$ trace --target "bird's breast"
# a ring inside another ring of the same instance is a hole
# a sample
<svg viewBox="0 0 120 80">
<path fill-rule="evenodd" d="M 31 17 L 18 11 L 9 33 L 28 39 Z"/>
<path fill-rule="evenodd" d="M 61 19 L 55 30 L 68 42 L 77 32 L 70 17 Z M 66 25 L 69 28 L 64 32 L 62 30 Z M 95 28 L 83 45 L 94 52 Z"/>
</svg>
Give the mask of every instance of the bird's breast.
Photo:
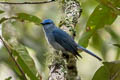
<svg viewBox="0 0 120 80">
<path fill-rule="evenodd" d="M 56 42 L 54 37 L 52 33 L 48 33 L 50 34 L 46 34 L 46 39 L 49 45 L 50 44 L 54 49 L 64 51 L 65 50 L 60 44 Z"/>
</svg>

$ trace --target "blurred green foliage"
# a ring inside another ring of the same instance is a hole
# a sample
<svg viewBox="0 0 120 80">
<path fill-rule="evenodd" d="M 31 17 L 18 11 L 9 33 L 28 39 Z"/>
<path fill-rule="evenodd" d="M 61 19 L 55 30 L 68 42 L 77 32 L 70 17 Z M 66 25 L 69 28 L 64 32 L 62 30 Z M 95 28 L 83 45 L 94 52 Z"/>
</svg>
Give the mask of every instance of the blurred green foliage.
<svg viewBox="0 0 120 80">
<path fill-rule="evenodd" d="M 102 63 L 105 65 L 103 66 L 100 67 L 100 68 L 95 74 L 92 80 L 119 80 L 120 78 L 120 61 L 116 61 L 112 62 L 106 62 Z"/>
<path fill-rule="evenodd" d="M 49 48 L 44 36 L 40 22 L 44 19 L 48 18 L 52 19 L 56 22 L 54 23 L 59 23 L 61 16 L 63 16 L 60 6 L 58 2 L 54 2 L 56 3 L 38 4 L 30 5 L 4 5 L 0 4 L 0 21 L 2 28 L 2 35 L 11 47 L 12 48 L 10 48 L 15 59 L 17 55 L 17 62 L 19 63 L 21 67 L 27 75 L 27 77 L 31 78 L 32 80 L 36 80 L 39 78 L 35 76 L 37 75 L 38 77 L 38 71 L 43 77 L 43 79 L 47 79 L 48 73 L 48 67 L 50 60 L 50 56 L 54 54 L 50 54 L 52 50 Z M 83 12 L 81 18 L 80 16 L 79 24 L 77 24 L 76 31 L 77 31 L 77 35 L 76 39 L 77 39 L 79 44 L 85 47 L 89 46 L 95 50 L 93 51 L 97 51 L 104 61 L 103 66 L 101 66 L 101 62 L 98 62 L 88 56 L 85 57 L 92 59 L 93 61 L 93 67 L 96 69 L 92 69 L 91 65 L 86 65 L 83 67 L 88 68 L 93 72 L 90 72 L 85 69 L 86 71 L 79 73 L 82 78 L 82 80 L 107 80 L 111 79 L 115 80 L 119 80 L 120 76 L 120 73 L 118 71 L 120 68 L 120 61 L 116 61 L 120 59 L 120 50 L 119 46 L 120 40 L 120 33 L 119 35 L 120 28 L 117 27 L 120 25 L 120 0 L 79 0 L 83 9 Z M 2 46 L 0 49 L 0 62 L 3 62 L 7 64 L 10 68 L 16 74 L 17 78 L 22 80 L 23 79 L 18 69 L 8 54 L 8 53 L 4 47 Z M 35 1 L 33 0 L 1 0 L 4 1 L 22 2 L 27 1 Z M 87 60 L 83 59 L 77 62 L 85 61 L 83 63 L 83 64 L 78 64 L 78 65 L 81 69 L 78 69 L 79 72 L 82 69 L 82 65 L 84 65 Z M 113 78 L 115 74 L 119 75 L 114 79 Z M 115 56 L 110 57 L 113 53 L 114 55 Z M 98 71 L 97 71 L 97 67 L 100 67 Z M 114 45 L 119 47 L 118 48 L 114 47 Z M 109 61 L 113 61 L 114 59 L 114 62 L 106 62 Z M 42 1 L 46 1 L 44 0 L 39 0 Z M 98 66 L 96 67 L 96 65 L 100 65 Z M 10 78 L 6 79 L 10 80 Z"/>
<path fill-rule="evenodd" d="M 11 80 L 12 78 L 13 77 L 9 77 L 4 80 Z"/>
<path fill-rule="evenodd" d="M 1 10 L 0 9 L 0 14 L 5 12 Z"/>
</svg>

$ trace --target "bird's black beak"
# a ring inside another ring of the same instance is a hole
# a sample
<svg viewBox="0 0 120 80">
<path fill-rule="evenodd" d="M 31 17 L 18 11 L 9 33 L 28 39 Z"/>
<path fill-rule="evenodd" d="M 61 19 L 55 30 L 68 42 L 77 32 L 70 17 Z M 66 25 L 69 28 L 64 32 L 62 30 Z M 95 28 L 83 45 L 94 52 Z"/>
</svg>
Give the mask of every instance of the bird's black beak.
<svg viewBox="0 0 120 80">
<path fill-rule="evenodd" d="M 40 24 L 44 25 L 43 24 L 42 21 Z"/>
</svg>

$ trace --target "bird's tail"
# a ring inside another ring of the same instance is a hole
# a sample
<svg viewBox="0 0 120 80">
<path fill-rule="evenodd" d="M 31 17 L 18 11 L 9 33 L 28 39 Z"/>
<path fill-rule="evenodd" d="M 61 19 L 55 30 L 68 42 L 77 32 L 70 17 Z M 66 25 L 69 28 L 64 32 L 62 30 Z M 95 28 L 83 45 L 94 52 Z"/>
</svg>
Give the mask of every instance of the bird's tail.
<svg viewBox="0 0 120 80">
<path fill-rule="evenodd" d="M 81 45 L 80 47 L 79 45 L 78 50 L 81 50 L 95 57 L 100 61 L 102 61 L 102 59 L 90 51 L 85 48 L 84 49 Z"/>
</svg>

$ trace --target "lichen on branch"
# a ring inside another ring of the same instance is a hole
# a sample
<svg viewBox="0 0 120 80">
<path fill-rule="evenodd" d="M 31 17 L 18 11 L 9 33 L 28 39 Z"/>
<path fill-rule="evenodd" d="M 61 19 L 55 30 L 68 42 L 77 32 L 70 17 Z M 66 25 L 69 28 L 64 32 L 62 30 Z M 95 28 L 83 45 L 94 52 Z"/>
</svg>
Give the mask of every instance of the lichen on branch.
<svg viewBox="0 0 120 80">
<path fill-rule="evenodd" d="M 62 56 L 58 57 L 59 55 L 55 58 L 54 59 L 52 63 L 52 68 L 50 68 L 50 70 L 49 80 L 80 80 L 80 76 L 79 78 L 78 73 L 76 65 L 76 61 L 75 57 L 71 54 L 71 55 L 68 53 L 62 53 Z M 80 4 L 77 0 L 59 0 L 58 2 L 60 3 L 62 10 L 64 14 L 64 15 L 61 19 L 60 24 L 59 22 L 59 27 L 68 33 L 69 33 L 74 39 L 76 35 L 76 31 L 75 28 L 77 23 L 82 11 Z M 54 77 L 50 75 L 54 75 L 54 73 L 55 75 L 55 76 L 59 77 L 59 79 L 57 78 L 52 78 Z M 56 64 L 60 66 L 64 66 L 62 67 L 57 67 Z M 53 72 L 50 71 L 52 71 L 53 69 Z M 60 70 L 65 70 L 63 71 Z M 57 71 L 57 74 L 55 74 L 56 73 Z M 54 54 L 56 54 L 55 52 Z M 61 63 L 63 64 L 60 64 Z"/>
</svg>

